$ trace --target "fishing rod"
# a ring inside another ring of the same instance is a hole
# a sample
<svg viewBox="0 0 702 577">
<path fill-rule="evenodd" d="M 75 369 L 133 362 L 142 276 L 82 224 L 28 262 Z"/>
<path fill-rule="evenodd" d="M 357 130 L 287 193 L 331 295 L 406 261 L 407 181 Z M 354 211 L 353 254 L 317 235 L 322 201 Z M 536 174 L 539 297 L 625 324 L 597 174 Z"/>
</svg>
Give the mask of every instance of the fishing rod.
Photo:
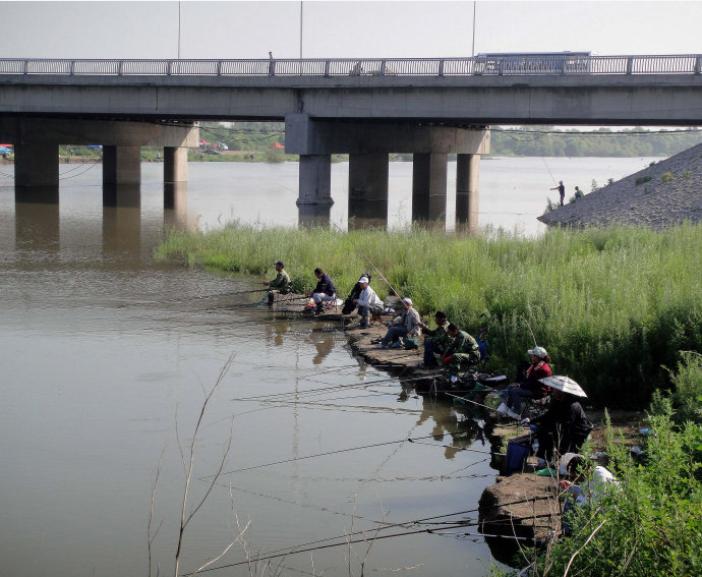
<svg viewBox="0 0 702 577">
<path fill-rule="evenodd" d="M 295 547 L 290 547 L 274 551 L 264 556 L 233 563 L 207 568 L 198 572 L 202 573 L 239 566 L 249 563 L 254 563 L 301 553 L 349 545 L 361 542 L 365 543 L 376 540 L 422 533 L 433 534 L 437 531 L 463 527 L 476 526 L 475 522 L 468 523 L 462 522 L 456 522 L 455 527 L 447 526 L 436 529 L 429 528 L 386 535 L 378 535 L 372 539 L 363 538 L 351 540 L 350 538 L 359 535 L 365 535 L 370 530 L 361 530 L 341 535 L 308 542 Z M 375 529 L 375 531 L 385 530 L 397 527 L 408 527 L 424 522 L 464 514 L 478 512 L 480 508 L 475 508 L 463 511 L 392 524 Z M 481 508 L 485 509 L 491 509 L 496 507 L 533 502 L 550 498 L 550 496 L 542 496 Z M 345 539 L 339 543 L 328 543 L 328 541 L 338 540 Z M 196 573 L 187 573 L 183 577 L 191 577 Z M 510 523 L 520 518 L 514 518 L 505 521 Z"/>
<path fill-rule="evenodd" d="M 491 412 L 496 413 L 502 415 L 496 409 L 469 399 L 460 396 L 445 392 L 446 395 L 462 402 L 468 402 L 478 406 L 486 409 Z M 521 422 L 521 418 L 515 418 L 510 416 L 510 418 L 516 421 Z"/>
<path fill-rule="evenodd" d="M 341 390 L 348 388 L 365 388 L 372 385 L 398 381 L 396 376 L 387 378 L 371 380 L 364 383 L 354 383 L 309 389 L 305 389 L 301 391 L 288 391 L 280 393 L 273 393 L 266 395 L 261 395 L 246 397 L 232 398 L 231 401 L 258 401 L 275 400 L 276 397 L 294 396 L 296 397 L 308 394 Z M 400 382 L 411 382 L 430 378 L 431 375 L 404 379 Z"/>
</svg>

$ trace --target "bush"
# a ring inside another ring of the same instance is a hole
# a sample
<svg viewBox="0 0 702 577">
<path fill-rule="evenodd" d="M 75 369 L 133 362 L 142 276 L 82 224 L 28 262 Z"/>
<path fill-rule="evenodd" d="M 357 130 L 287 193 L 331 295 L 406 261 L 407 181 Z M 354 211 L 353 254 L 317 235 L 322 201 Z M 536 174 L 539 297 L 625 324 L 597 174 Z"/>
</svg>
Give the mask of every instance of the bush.
<svg viewBox="0 0 702 577">
<path fill-rule="evenodd" d="M 640 176 L 635 179 L 635 185 L 637 186 L 651 181 L 653 177 L 649 176 Z"/>
<path fill-rule="evenodd" d="M 682 358 L 677 367 L 677 373 L 672 375 L 672 381 L 675 388 L 673 394 L 673 403 L 676 413 L 676 421 L 685 422 L 689 421 L 702 424 L 702 355 L 689 351 L 681 352 Z"/>
<path fill-rule="evenodd" d="M 674 180 L 674 176 L 672 172 L 671 171 L 667 171 L 662 174 L 661 175 L 661 182 L 665 183 L 669 183 L 673 181 Z"/>
</svg>

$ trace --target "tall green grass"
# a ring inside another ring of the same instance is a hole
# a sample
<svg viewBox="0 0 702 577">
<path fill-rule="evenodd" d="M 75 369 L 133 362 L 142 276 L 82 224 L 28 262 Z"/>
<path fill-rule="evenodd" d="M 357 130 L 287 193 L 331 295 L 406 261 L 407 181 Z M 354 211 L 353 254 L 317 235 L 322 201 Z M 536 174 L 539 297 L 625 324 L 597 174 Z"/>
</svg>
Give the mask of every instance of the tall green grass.
<svg viewBox="0 0 702 577">
<path fill-rule="evenodd" d="M 205 233 L 172 233 L 156 253 L 158 258 L 253 275 L 271 275 L 275 259 L 283 259 L 292 278 L 307 289 L 314 285 L 313 269 L 318 266 L 328 271 L 342 294 L 349 290 L 363 271 L 374 273 L 373 285 L 381 296 L 389 290 L 377 274 L 380 270 L 400 293 L 410 296 L 425 316 L 438 309 L 447 311 L 449 319 L 474 332 L 482 323 L 488 324 L 493 366 L 510 370 L 533 344 L 529 326 L 539 344 L 548 348 L 557 372 L 570 375 L 585 386 L 594 402 L 611 405 L 646 405 L 653 389 L 671 383 L 664 366 L 675 366 L 679 350 L 702 350 L 702 226 L 685 225 L 663 232 L 627 228 L 579 231 L 552 230 L 536 240 L 501 236 L 474 238 L 416 229 L 409 232 L 358 231 L 342 233 L 325 230 L 258 229 L 239 225 Z"/>
</svg>

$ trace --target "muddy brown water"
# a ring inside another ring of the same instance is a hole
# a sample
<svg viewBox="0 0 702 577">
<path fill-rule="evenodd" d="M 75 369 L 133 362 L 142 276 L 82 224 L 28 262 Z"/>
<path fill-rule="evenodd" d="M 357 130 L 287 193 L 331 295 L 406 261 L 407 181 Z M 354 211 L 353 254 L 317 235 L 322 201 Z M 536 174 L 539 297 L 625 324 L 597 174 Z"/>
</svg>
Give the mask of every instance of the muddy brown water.
<svg viewBox="0 0 702 577">
<path fill-rule="evenodd" d="M 197 438 L 190 506 L 199 501 L 232 433 L 232 448 L 215 488 L 184 534 L 183 571 L 193 570 L 221 552 L 232 539 L 237 519 L 245 531 L 246 548 L 239 542 L 214 565 L 237 563 L 256 555 L 365 529 L 368 538 L 378 534 L 379 523 L 405 521 L 474 508 L 484 487 L 494 479 L 488 455 L 450 449 L 443 444 L 490 450 L 471 436 L 475 426 L 449 405 L 426 402 L 393 380 L 365 387 L 362 383 L 387 376 L 354 358 L 341 331 L 295 318 L 275 318 L 255 303 L 259 295 L 233 296 L 226 293 L 256 288 L 252 278 L 234 279 L 152 262 L 151 253 L 163 236 L 164 223 L 211 228 L 238 217 L 247 222 L 294 225 L 294 165 L 217 165 L 192 165 L 187 213 L 164 212 L 160 165 L 144 165 L 140 199 L 115 207 L 102 207 L 99 167 L 62 167 L 60 202 L 15 203 L 10 167 L 3 165 L 0 177 L 0 349 L 3 371 L 0 393 L 0 556 L 5 576 L 25 577 L 50 574 L 55 577 L 148 575 L 147 525 L 154 475 L 161 462 L 154 512 L 153 572 L 172 573 L 184 476 L 176 433 L 187 450 L 204 395 L 231 354 L 234 360 L 209 406 Z M 366 574 L 487 575 L 493 560 L 481 537 L 422 534 L 283 557 L 267 569 L 263 564 L 210 572 L 214 575 L 358 575 L 363 561 Z M 426 436 L 420 443 L 404 442 L 307 459 L 301 457 L 387 441 Z M 281 393 L 280 403 L 236 399 Z M 335 187 L 344 180 L 335 164 Z M 280 461 L 288 462 L 242 471 L 237 470 Z M 345 386 L 311 394 L 313 388 Z"/>
</svg>

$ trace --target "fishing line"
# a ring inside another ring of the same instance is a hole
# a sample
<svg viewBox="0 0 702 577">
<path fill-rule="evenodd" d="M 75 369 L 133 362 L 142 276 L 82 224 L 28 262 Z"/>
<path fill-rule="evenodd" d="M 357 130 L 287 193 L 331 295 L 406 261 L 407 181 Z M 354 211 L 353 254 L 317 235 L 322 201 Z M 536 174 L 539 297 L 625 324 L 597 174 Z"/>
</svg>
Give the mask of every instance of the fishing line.
<svg viewBox="0 0 702 577">
<path fill-rule="evenodd" d="M 264 556 L 239 562 L 208 568 L 200 572 L 206 572 L 258 562 L 289 555 L 353 544 L 360 542 L 366 542 L 401 536 L 423 533 L 433 534 L 434 530 L 429 528 L 420 530 L 380 536 L 370 539 L 350 540 L 350 537 L 367 533 L 369 530 L 356 531 L 342 535 L 312 541 L 296 546 L 274 551 Z M 376 529 L 376 531 L 384 530 L 396 527 L 406 527 L 430 520 L 471 513 L 478 512 L 481 508 L 475 508 L 469 510 L 423 518 L 415 520 L 392 524 Z M 484 511 L 498 507 L 533 502 L 553 498 L 548 496 L 542 496 L 482 508 Z M 313 547 L 311 546 L 331 541 L 344 538 L 344 542 Z M 456 523 L 456 528 L 470 526 L 463 523 Z M 195 573 L 189 573 L 184 576 L 191 576 Z M 445 531 L 451 527 L 444 527 Z M 518 520 L 514 518 L 507 521 Z"/>
</svg>

